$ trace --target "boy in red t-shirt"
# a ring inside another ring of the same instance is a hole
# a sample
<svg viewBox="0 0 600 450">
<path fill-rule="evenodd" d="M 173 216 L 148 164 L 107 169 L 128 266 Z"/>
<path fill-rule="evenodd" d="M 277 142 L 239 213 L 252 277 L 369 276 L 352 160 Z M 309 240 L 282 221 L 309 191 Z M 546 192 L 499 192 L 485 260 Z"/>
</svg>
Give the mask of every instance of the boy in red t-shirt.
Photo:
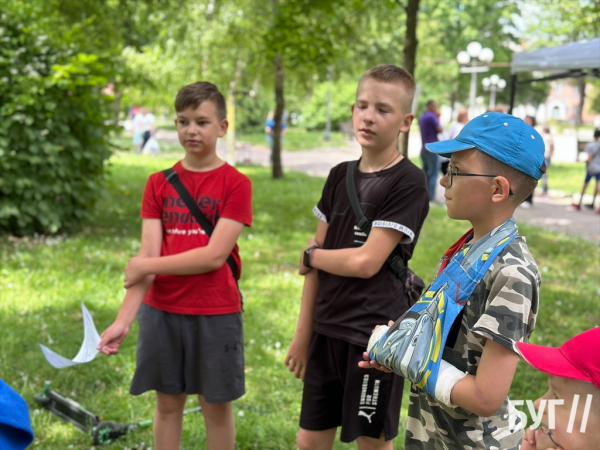
<svg viewBox="0 0 600 450">
<path fill-rule="evenodd" d="M 245 225 L 250 227 L 252 218 L 250 180 L 216 155 L 216 139 L 225 135 L 228 126 L 224 97 L 212 83 L 198 82 L 181 88 L 175 100 L 177 133 L 186 156 L 172 168 L 215 230 L 209 238 L 161 171 L 150 176 L 144 192 L 141 215 L 143 219 L 141 245 L 138 256 L 130 259 L 125 270 L 126 295 L 115 322 L 102 333 L 98 349 L 108 355 L 116 353 L 137 313 L 139 328 L 136 371 L 130 389 L 131 394 L 138 395 L 149 390 L 156 390 L 156 407 L 154 421 L 154 445 L 157 450 L 180 448 L 183 409 L 188 394 L 198 394 L 207 430 L 207 449 L 233 449 L 235 442 L 235 425 L 231 402 L 245 394 L 241 299 L 236 282 L 241 272 L 241 262 L 236 242 Z M 226 261 L 232 253 L 238 272 L 233 274 Z"/>
</svg>

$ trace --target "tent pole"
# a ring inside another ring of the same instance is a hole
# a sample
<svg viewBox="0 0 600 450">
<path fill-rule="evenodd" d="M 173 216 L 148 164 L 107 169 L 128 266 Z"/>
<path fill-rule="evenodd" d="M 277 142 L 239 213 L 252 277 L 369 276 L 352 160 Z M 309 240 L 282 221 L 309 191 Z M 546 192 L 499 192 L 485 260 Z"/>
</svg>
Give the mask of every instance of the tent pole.
<svg viewBox="0 0 600 450">
<path fill-rule="evenodd" d="M 516 91 L 517 83 L 517 74 L 515 73 L 511 75 L 511 85 L 510 102 L 509 107 L 508 114 L 512 114 L 514 103 Z"/>
</svg>

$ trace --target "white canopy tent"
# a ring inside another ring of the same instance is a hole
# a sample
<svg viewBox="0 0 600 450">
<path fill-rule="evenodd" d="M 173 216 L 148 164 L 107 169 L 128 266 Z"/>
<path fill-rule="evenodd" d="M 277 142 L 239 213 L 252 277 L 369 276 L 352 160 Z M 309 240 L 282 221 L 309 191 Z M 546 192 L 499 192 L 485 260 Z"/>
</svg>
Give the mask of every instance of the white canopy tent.
<svg viewBox="0 0 600 450">
<path fill-rule="evenodd" d="M 593 77 L 600 77 L 600 37 L 592 39 L 550 48 L 544 48 L 533 51 L 514 53 L 511 68 L 511 92 L 509 113 L 512 113 L 517 85 L 539 81 L 546 81 L 564 78 Z M 549 75 L 542 77 L 518 80 L 518 74 L 524 72 L 542 72 Z"/>
</svg>

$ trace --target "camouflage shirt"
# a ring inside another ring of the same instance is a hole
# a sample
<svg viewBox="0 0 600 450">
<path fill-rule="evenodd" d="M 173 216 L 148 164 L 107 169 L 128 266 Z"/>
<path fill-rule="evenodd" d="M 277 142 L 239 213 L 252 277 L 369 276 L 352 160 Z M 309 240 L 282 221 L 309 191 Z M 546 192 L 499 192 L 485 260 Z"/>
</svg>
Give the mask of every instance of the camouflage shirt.
<svg viewBox="0 0 600 450">
<path fill-rule="evenodd" d="M 516 342 L 527 342 L 534 328 L 537 314 L 540 277 L 537 265 L 528 249 L 524 237 L 518 236 L 503 249 L 492 264 L 471 296 L 461 314 L 460 329 L 456 328 L 454 337 L 449 336 L 442 358 L 469 375 L 476 375 L 478 366 L 486 340 L 490 339 L 516 352 Z M 405 450 L 486 449 L 504 450 L 517 449 L 523 436 L 523 424 L 507 397 L 502 406 L 492 417 L 481 417 L 460 407 L 452 408 L 438 403 L 436 399 L 413 385 L 411 386 L 405 445 Z"/>
</svg>

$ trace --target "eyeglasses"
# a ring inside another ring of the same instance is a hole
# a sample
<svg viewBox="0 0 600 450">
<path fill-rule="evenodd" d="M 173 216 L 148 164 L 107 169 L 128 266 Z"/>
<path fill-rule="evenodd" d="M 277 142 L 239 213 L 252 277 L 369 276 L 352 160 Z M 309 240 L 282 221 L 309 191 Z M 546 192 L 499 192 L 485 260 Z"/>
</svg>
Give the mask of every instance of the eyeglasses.
<svg viewBox="0 0 600 450">
<path fill-rule="evenodd" d="M 480 177 L 496 178 L 498 175 L 479 174 L 461 173 L 457 171 L 455 173 L 453 170 L 454 168 L 449 164 L 448 163 L 448 167 L 446 175 L 447 175 L 449 179 L 450 187 L 452 186 L 453 182 L 453 177 L 459 176 Z M 509 186 L 509 196 L 511 197 L 515 196 Z"/>
</svg>

